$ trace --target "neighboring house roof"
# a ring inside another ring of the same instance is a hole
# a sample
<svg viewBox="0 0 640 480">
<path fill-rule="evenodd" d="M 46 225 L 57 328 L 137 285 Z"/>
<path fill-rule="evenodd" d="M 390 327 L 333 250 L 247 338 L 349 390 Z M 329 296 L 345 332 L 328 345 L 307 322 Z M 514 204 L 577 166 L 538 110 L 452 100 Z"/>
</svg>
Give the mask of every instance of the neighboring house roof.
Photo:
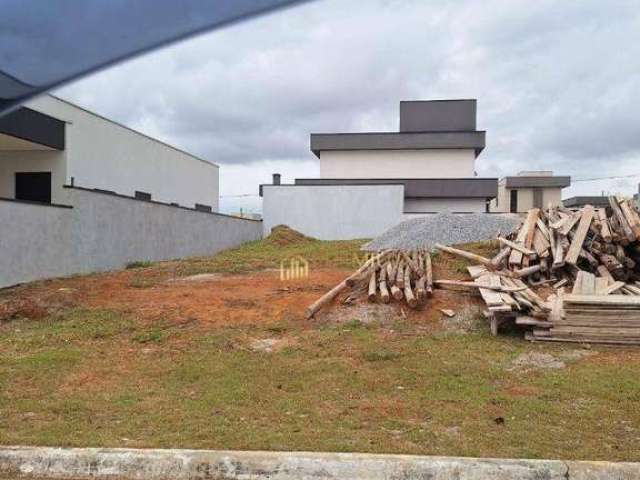
<svg viewBox="0 0 640 480">
<path fill-rule="evenodd" d="M 570 208 L 577 207 L 581 207 L 588 204 L 594 206 L 600 207 L 604 207 L 609 206 L 608 196 L 575 196 L 562 201 L 563 206 Z"/>
<path fill-rule="evenodd" d="M 488 199 L 497 197 L 498 182 L 497 178 L 445 178 L 441 179 L 428 178 L 424 179 L 296 179 L 294 184 L 281 186 L 325 186 L 348 185 L 405 185 L 404 196 L 408 198 L 479 198 Z M 262 184 L 259 192 L 262 196 Z"/>
<path fill-rule="evenodd" d="M 454 149 L 465 148 L 474 149 L 477 157 L 485 146 L 485 131 L 472 131 L 464 132 L 460 131 L 444 132 L 437 132 L 404 133 L 388 132 L 364 133 L 321 133 L 311 134 L 311 150 L 319 158 L 321 151 L 338 150 L 412 150 L 435 149 Z"/>
<path fill-rule="evenodd" d="M 504 178 L 505 188 L 563 188 L 569 186 L 571 183 L 571 176 L 512 176 Z"/>
<path fill-rule="evenodd" d="M 477 101 L 474 99 L 446 99 L 444 100 L 416 100 L 400 102 L 400 132 L 406 133 L 413 132 L 431 132 L 442 131 L 446 132 L 457 131 L 476 131 Z"/>
<path fill-rule="evenodd" d="M 485 146 L 485 131 L 476 131 L 476 99 L 458 99 L 454 100 L 400 101 L 400 126 L 398 132 L 348 133 L 323 133 L 311 134 L 310 142 L 313 153 L 320 158 L 320 151 L 341 150 L 412 150 L 435 149 L 474 149 L 477 157 Z"/>
</svg>

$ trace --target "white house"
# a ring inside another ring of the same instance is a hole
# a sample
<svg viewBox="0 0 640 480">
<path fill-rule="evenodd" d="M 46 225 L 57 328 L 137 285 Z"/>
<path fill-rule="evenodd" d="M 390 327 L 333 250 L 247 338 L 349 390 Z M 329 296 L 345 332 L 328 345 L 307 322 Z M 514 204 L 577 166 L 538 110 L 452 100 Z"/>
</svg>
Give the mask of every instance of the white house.
<svg viewBox="0 0 640 480">
<path fill-rule="evenodd" d="M 261 222 L 218 214 L 219 166 L 52 96 L 42 96 L 0 119 L 0 263 L 0 288 L 32 280 L 120 268 L 132 261 L 151 261 L 212 254 L 222 249 L 260 238 L 262 234 Z"/>
<path fill-rule="evenodd" d="M 320 165 L 320 179 L 297 179 L 290 185 L 280 185 L 278 176 L 272 185 L 262 185 L 264 230 L 266 234 L 275 225 L 283 223 L 314 237 L 325 239 L 360 238 L 372 237 L 409 216 L 440 212 L 486 212 L 490 201 L 497 195 L 497 179 L 476 177 L 476 161 L 485 146 L 485 132 L 476 130 L 476 100 L 437 100 L 433 101 L 400 101 L 400 123 L 398 132 L 334 133 L 310 134 L 311 151 L 318 157 Z"/>
<path fill-rule="evenodd" d="M 219 192 L 219 166 L 140 133 L 54 96 L 46 95 L 31 101 L 18 110 L 0 119 L 0 198 L 66 204 L 65 185 L 109 191 L 128 196 L 154 200 L 186 207 L 217 211 Z"/>
<path fill-rule="evenodd" d="M 562 204 L 562 189 L 570 185 L 571 181 L 570 176 L 555 176 L 552 171 L 521 171 L 515 176 L 508 176 L 500 179 L 498 186 L 498 194 L 490 204 L 490 212 L 524 213 L 533 208 L 547 208 L 551 203 L 554 207 Z"/>
</svg>

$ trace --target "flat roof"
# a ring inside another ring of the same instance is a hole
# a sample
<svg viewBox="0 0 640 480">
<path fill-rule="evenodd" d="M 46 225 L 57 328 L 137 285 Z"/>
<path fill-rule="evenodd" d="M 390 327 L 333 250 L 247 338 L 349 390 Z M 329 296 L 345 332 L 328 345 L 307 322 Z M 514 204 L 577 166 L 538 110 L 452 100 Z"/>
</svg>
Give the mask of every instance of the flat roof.
<svg viewBox="0 0 640 480">
<path fill-rule="evenodd" d="M 561 201 L 564 206 L 569 208 L 574 207 L 580 207 L 588 204 L 594 206 L 609 206 L 609 201 L 607 196 L 575 196 Z"/>
<path fill-rule="evenodd" d="M 352 185 L 403 185 L 405 189 L 404 194 L 405 198 L 481 198 L 488 199 L 497 197 L 498 183 L 498 178 L 426 178 L 418 179 L 412 178 L 402 179 L 326 179 L 302 178 L 304 179 L 296 179 L 294 184 L 279 186 L 337 186 L 342 185 L 347 186 Z"/>
<path fill-rule="evenodd" d="M 3 134 L 52 149 L 59 150 L 65 150 L 65 122 L 53 117 L 26 107 L 21 107 L 0 118 L 0 134 Z"/>
<path fill-rule="evenodd" d="M 439 131 L 435 132 L 398 133 L 394 132 L 350 133 L 315 133 L 310 136 L 311 151 L 319 158 L 321 151 L 350 150 L 414 150 L 437 149 L 458 149 L 463 148 L 474 149 L 477 157 L 484 148 L 486 132 L 482 131 Z"/>
<path fill-rule="evenodd" d="M 568 187 L 571 183 L 571 176 L 509 176 L 504 178 L 505 188 L 561 188 Z"/>
</svg>

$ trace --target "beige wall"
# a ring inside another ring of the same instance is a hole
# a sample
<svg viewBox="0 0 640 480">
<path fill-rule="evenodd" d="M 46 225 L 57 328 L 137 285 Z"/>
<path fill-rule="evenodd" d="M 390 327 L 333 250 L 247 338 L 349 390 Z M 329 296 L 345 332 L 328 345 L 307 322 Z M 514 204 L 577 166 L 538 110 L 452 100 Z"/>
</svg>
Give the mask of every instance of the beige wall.
<svg viewBox="0 0 640 480">
<path fill-rule="evenodd" d="M 367 150 L 345 151 L 322 151 L 320 155 L 320 178 L 465 178 L 474 176 L 475 160 L 475 153 L 473 149 L 436 149 L 432 150 Z"/>
<path fill-rule="evenodd" d="M 495 212 L 510 212 L 510 193 L 511 189 L 506 189 L 503 181 L 499 182 L 497 203 L 495 199 L 491 201 L 490 207 L 490 211 Z M 534 195 L 533 188 L 520 188 L 518 191 L 518 213 L 527 211 L 534 206 L 533 201 Z M 561 188 L 544 188 L 542 191 L 542 207 L 546 209 L 550 201 L 554 206 L 561 205 Z"/>
</svg>

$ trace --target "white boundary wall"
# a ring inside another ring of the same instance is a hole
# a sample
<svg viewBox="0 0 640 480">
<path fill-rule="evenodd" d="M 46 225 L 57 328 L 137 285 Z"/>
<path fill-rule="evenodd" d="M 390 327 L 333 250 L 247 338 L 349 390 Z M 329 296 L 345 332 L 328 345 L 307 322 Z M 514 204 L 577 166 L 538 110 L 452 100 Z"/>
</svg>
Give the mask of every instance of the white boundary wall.
<svg viewBox="0 0 640 480">
<path fill-rule="evenodd" d="M 153 261 L 195 256 L 210 255 L 245 242 L 261 238 L 262 222 L 218 214 L 195 211 L 163 204 L 135 200 L 125 197 L 76 189 L 66 189 L 69 202 L 75 208 L 66 208 L 16 202 L 0 201 L 0 223 L 3 227 L 0 236 L 0 287 L 41 279 L 122 268 L 131 261 Z"/>
<path fill-rule="evenodd" d="M 335 240 L 373 238 L 401 221 L 403 213 L 404 185 L 327 185 L 317 186 L 295 185 L 263 185 L 263 219 L 264 235 L 268 235 L 273 227 L 282 224 L 286 225 L 306 235 L 323 240 Z"/>
</svg>

